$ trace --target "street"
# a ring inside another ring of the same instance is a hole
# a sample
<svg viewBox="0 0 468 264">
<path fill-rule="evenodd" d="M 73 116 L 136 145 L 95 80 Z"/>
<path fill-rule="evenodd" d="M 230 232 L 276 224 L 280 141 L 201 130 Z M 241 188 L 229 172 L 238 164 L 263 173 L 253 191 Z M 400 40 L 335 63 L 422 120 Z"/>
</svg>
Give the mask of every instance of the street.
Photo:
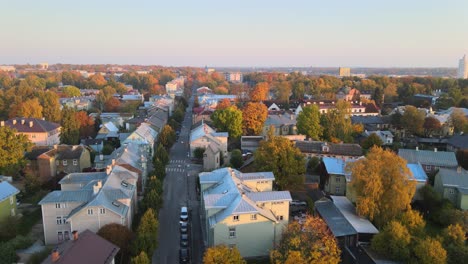
<svg viewBox="0 0 468 264">
<path fill-rule="evenodd" d="M 201 165 L 191 164 L 191 160 L 188 155 L 189 149 L 189 140 L 191 124 L 191 111 L 193 104 L 193 95 L 189 103 L 178 139 L 171 149 L 169 155 L 170 161 L 166 168 L 166 177 L 163 185 L 164 191 L 163 195 L 164 199 L 163 206 L 159 213 L 159 226 L 158 247 L 153 256 L 152 263 L 170 264 L 179 262 L 180 236 L 179 224 L 180 208 L 183 206 L 187 206 L 189 210 L 189 248 L 191 263 L 201 263 L 201 254 L 203 247 L 200 224 L 199 211 L 199 205 L 195 188 L 197 175 L 201 169 Z"/>
</svg>

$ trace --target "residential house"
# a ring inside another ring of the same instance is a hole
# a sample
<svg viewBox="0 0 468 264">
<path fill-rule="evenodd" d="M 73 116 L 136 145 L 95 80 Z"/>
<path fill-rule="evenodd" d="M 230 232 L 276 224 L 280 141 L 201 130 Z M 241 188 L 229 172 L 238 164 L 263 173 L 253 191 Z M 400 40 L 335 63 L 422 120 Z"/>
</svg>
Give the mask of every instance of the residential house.
<svg viewBox="0 0 468 264">
<path fill-rule="evenodd" d="M 138 174 L 130 171 L 121 166 L 115 165 L 107 167 L 106 176 L 102 172 L 88 173 L 76 173 L 65 176 L 60 182 L 63 190 L 57 191 L 53 191 L 44 197 L 39 203 L 41 205 L 44 230 L 44 238 L 47 245 L 59 243 L 70 239 L 71 231 L 76 231 L 81 232 L 88 229 L 95 233 L 103 226 L 110 223 L 117 223 L 131 228 L 132 224 L 133 216 L 137 208 L 137 201 L 136 186 L 138 178 Z"/>
<path fill-rule="evenodd" d="M 209 88 L 205 86 L 199 88 L 197 88 L 196 93 L 197 93 L 197 97 L 198 96 L 206 94 L 213 94 L 213 93 L 212 89 Z"/>
<path fill-rule="evenodd" d="M 360 94 L 361 96 L 361 92 L 358 90 L 354 88 L 352 88 L 345 86 L 347 87 L 344 87 L 340 88 L 336 95 L 336 99 L 338 100 L 353 101 L 358 101 L 361 99 Z"/>
<path fill-rule="evenodd" d="M 15 216 L 17 213 L 17 205 L 16 196 L 19 192 L 19 190 L 12 185 L 6 181 L 2 181 L 1 183 L 0 181 L 0 222 L 3 222 L 2 221 L 10 216 Z"/>
<path fill-rule="evenodd" d="M 380 109 L 373 103 L 364 103 L 360 102 L 358 103 L 351 103 L 351 107 L 349 110 L 349 116 L 376 116 L 380 115 Z M 335 101 L 328 102 L 320 101 L 308 101 L 305 103 L 301 104 L 296 108 L 294 113 L 297 115 L 301 112 L 303 107 L 312 104 L 316 104 L 319 108 L 320 113 L 323 114 L 327 113 L 332 110 L 336 109 Z"/>
<path fill-rule="evenodd" d="M 44 181 L 49 179 L 47 178 L 40 178 L 40 174 L 38 158 L 41 155 L 47 152 L 52 148 L 48 146 L 36 146 L 32 148 L 30 152 L 25 153 L 24 158 L 25 156 L 26 162 L 26 169 L 28 173 L 39 178 L 39 180 Z"/>
<path fill-rule="evenodd" d="M 213 109 L 201 106 L 202 107 L 199 107 L 193 108 L 192 113 L 192 125 L 196 124 L 203 121 L 204 122 L 212 123 L 211 116 L 215 110 Z"/>
<path fill-rule="evenodd" d="M 447 150 L 450 151 L 456 152 L 462 150 L 468 150 L 468 135 L 464 134 L 466 135 L 455 135 L 449 138 L 447 142 Z"/>
<path fill-rule="evenodd" d="M 157 138 L 158 132 L 153 129 L 149 123 L 142 123 L 139 127 L 128 136 L 122 143 L 122 144 L 126 144 L 130 142 L 143 146 L 146 151 L 147 151 L 148 157 L 153 157 L 155 149 L 155 142 Z"/>
<path fill-rule="evenodd" d="M 274 176 L 272 172 L 243 173 L 231 168 L 221 168 L 211 172 L 199 173 L 201 195 L 202 227 L 204 239 L 208 247 L 224 244 L 232 247 L 236 247 L 244 258 L 263 256 L 267 256 L 275 244 L 279 243 L 282 233 L 289 221 L 289 204 L 292 200 L 289 191 L 272 191 Z"/>
<path fill-rule="evenodd" d="M 324 190 L 327 194 L 343 196 L 346 195 L 347 182 L 349 182 L 351 178 L 350 172 L 346 172 L 345 168 L 348 162 L 353 160 L 343 158 L 339 158 L 323 157 L 320 167 L 320 188 Z"/>
<path fill-rule="evenodd" d="M 366 131 L 368 130 L 364 131 L 363 136 L 366 138 L 373 134 L 377 135 L 380 139 L 382 141 L 383 145 L 392 145 L 394 136 L 393 135 L 390 131 L 383 131 L 379 130 L 375 131 Z"/>
<path fill-rule="evenodd" d="M 320 158 L 325 157 L 329 157 L 349 159 L 354 159 L 363 156 L 363 151 L 361 146 L 357 144 L 337 143 L 332 143 L 316 141 L 296 141 L 295 144 L 298 149 L 309 159 L 313 157 L 317 157 Z"/>
<path fill-rule="evenodd" d="M 428 177 L 421 164 L 419 163 L 415 164 L 409 163 L 407 163 L 407 166 L 412 176 L 412 180 L 413 178 L 415 182 L 416 180 L 416 192 L 413 198 L 413 200 L 422 200 L 422 194 L 421 196 L 420 191 L 427 183 Z"/>
<path fill-rule="evenodd" d="M 133 131 L 137 129 L 142 123 L 146 121 L 146 118 L 144 117 L 135 117 L 130 119 L 125 122 L 125 129 L 128 131 Z"/>
<path fill-rule="evenodd" d="M 144 102 L 144 98 L 142 94 L 141 95 L 138 91 L 132 90 L 134 91 L 122 95 L 122 99 L 121 99 L 123 102 L 138 103 L 140 104 Z"/>
<path fill-rule="evenodd" d="M 468 172 L 460 167 L 459 166 L 456 170 L 452 169 L 440 168 L 438 172 L 435 177 L 434 186 L 435 191 L 439 193 L 442 197 L 447 199 L 451 201 L 457 208 L 464 210 L 468 210 Z"/>
<path fill-rule="evenodd" d="M 214 147 L 214 144 L 209 144 L 205 151 L 204 150 L 203 159 L 203 170 L 206 171 L 211 171 L 219 168 L 220 167 L 221 159 L 221 154 L 219 148 Z"/>
<path fill-rule="evenodd" d="M 101 139 L 118 138 L 119 130 L 119 128 L 112 122 L 105 122 L 107 123 L 103 123 L 100 128 L 96 137 L 97 139 Z"/>
<path fill-rule="evenodd" d="M 48 151 L 43 153 L 37 157 L 37 163 L 39 171 L 39 177 L 43 179 L 43 180 L 47 180 L 62 173 L 82 172 L 86 168 L 91 168 L 90 152 L 85 146 L 79 145 L 56 145 Z"/>
<path fill-rule="evenodd" d="M 241 139 L 241 150 L 244 151 L 249 151 L 254 152 L 259 146 L 261 141 L 262 141 L 266 138 L 263 136 L 242 136 Z"/>
<path fill-rule="evenodd" d="M 156 131 L 158 133 L 160 133 L 165 125 L 167 124 L 168 120 L 168 113 L 163 111 L 161 111 L 159 110 L 152 113 L 146 122 L 151 125 L 152 129 Z"/>
<path fill-rule="evenodd" d="M 154 96 L 150 97 L 149 102 L 149 103 L 153 103 L 150 106 L 155 108 L 158 109 L 165 111 L 170 115 L 171 117 L 175 106 L 175 102 L 174 99 L 167 95 L 161 95 L 163 96 L 157 95 Z"/>
<path fill-rule="evenodd" d="M 212 94 L 203 94 L 205 95 L 198 96 L 198 101 L 201 107 L 202 106 L 208 107 L 214 109 L 221 100 L 226 99 L 227 99 L 233 103 L 237 98 L 237 96 L 235 95 L 230 95 Z"/>
<path fill-rule="evenodd" d="M 297 134 L 297 129 L 296 125 L 297 121 L 296 119 L 296 115 L 291 113 L 284 113 L 280 114 L 269 114 L 266 119 L 263 126 L 262 135 L 267 136 L 269 131 L 272 125 L 274 128 L 274 135 L 278 136 L 281 135 L 293 135 Z"/>
<path fill-rule="evenodd" d="M 35 118 L 13 118 L 6 121 L 0 121 L 0 126 L 8 126 L 13 129 L 17 130 L 16 134 L 22 134 L 27 136 L 30 141 L 34 144 L 38 146 L 52 146 L 60 143 L 60 135 L 61 127 L 59 124 Z"/>
<path fill-rule="evenodd" d="M 107 122 L 112 122 L 115 126 L 116 127 L 124 127 L 125 122 L 130 119 L 134 117 L 133 114 L 129 113 L 118 113 L 108 112 L 104 112 L 102 113 L 91 113 L 89 116 L 93 118 L 95 120 L 99 118 L 100 119 L 102 124 L 109 123 Z"/>
<path fill-rule="evenodd" d="M 103 150 L 104 144 L 104 140 L 102 139 L 81 139 L 80 144 L 88 147 L 92 149 L 93 149 L 94 152 L 99 153 Z"/>
<path fill-rule="evenodd" d="M 390 122 L 389 118 L 380 116 L 351 116 L 351 120 L 353 124 L 361 124 L 363 125 L 365 130 L 373 131 L 380 130 L 386 130 L 390 128 Z"/>
<path fill-rule="evenodd" d="M 205 123 L 203 121 L 200 125 L 191 130 L 190 135 L 190 155 L 194 156 L 193 155 L 196 148 L 203 148 L 206 150 L 208 147 L 208 145 L 213 145 L 212 147 L 215 149 L 219 149 L 220 152 L 226 159 L 227 155 L 227 146 L 228 136 L 229 136 L 227 132 L 217 132 Z"/>
<path fill-rule="evenodd" d="M 438 151 L 435 148 L 434 151 L 426 150 L 420 150 L 417 148 L 415 149 L 398 149 L 398 155 L 403 158 L 409 163 L 420 163 L 423 167 L 426 173 L 431 173 L 436 171 L 440 168 L 456 169 L 458 167 L 458 163 L 454 152 L 448 152 Z"/>
<path fill-rule="evenodd" d="M 73 233 L 73 239 L 65 242 L 58 245 L 46 259 L 41 264 L 80 264 L 84 263 L 89 264 L 114 264 L 116 254 L 121 250 L 117 246 L 105 239 L 89 230 L 85 230 L 79 234 L 76 230 Z"/>
<path fill-rule="evenodd" d="M 89 96 L 84 96 L 69 98 L 60 98 L 60 103 L 63 107 L 67 107 L 76 109 L 78 111 L 87 111 L 91 109 L 95 100 L 96 96 L 92 95 L 87 95 Z"/>
</svg>

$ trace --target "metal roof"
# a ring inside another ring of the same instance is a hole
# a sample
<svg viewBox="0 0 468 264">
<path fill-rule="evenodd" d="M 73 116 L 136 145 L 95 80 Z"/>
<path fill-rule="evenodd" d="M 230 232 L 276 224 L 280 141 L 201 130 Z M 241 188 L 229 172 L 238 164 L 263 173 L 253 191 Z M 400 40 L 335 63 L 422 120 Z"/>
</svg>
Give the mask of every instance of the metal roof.
<svg viewBox="0 0 468 264">
<path fill-rule="evenodd" d="M 59 182 L 59 184 L 64 184 L 83 183 L 88 182 L 94 180 L 103 180 L 107 177 L 107 173 L 105 172 L 84 172 L 82 173 L 71 173 L 63 177 Z"/>
<path fill-rule="evenodd" d="M 420 163 L 424 165 L 430 165 L 444 167 L 457 167 L 458 163 L 454 152 L 432 151 L 425 150 L 403 149 L 399 149 L 398 155 L 403 158 L 409 163 Z"/>
<path fill-rule="evenodd" d="M 91 199 L 93 195 L 93 191 L 91 190 L 75 190 L 73 191 L 53 191 L 46 195 L 39 203 L 40 205 L 45 204 L 51 203 L 72 202 L 76 202 L 80 203 L 87 202 Z"/>
<path fill-rule="evenodd" d="M 276 201 L 292 201 L 292 199 L 289 191 L 268 191 L 266 192 L 254 192 L 246 193 L 246 196 L 255 202 Z"/>
<path fill-rule="evenodd" d="M 0 183 L 0 202 L 5 200 L 9 198 L 11 196 L 15 195 L 19 193 L 19 190 L 15 187 L 9 183 L 5 181 L 1 182 Z"/>
<path fill-rule="evenodd" d="M 17 130 L 18 132 L 23 133 L 40 133 L 52 131 L 60 127 L 60 125 L 56 123 L 46 121 L 41 119 L 33 118 L 12 118 L 12 119 L 5 121 L 5 125 Z"/>
<path fill-rule="evenodd" d="M 437 173 L 436 177 L 440 177 L 441 181 L 444 186 L 449 186 L 463 188 L 468 188 L 468 171 L 465 170 L 460 168 L 459 170 L 440 168 L 438 173 Z"/>
<path fill-rule="evenodd" d="M 315 209 L 326 223 L 329 228 L 335 237 L 339 237 L 351 235 L 355 235 L 358 233 L 345 217 L 339 210 L 333 202 L 329 200 L 323 201 L 325 200 L 320 200 L 315 203 Z"/>
<path fill-rule="evenodd" d="M 379 233 L 378 229 L 367 219 L 363 217 L 358 216 L 355 208 L 349 200 L 344 196 L 330 196 L 334 204 L 345 218 L 358 233 L 363 234 L 375 234 Z"/>
<path fill-rule="evenodd" d="M 416 181 L 421 182 L 426 182 L 427 180 L 427 175 L 424 170 L 421 164 L 419 163 L 414 164 L 410 163 L 408 163 L 407 166 L 408 168 L 411 172 L 413 176 Z"/>
</svg>

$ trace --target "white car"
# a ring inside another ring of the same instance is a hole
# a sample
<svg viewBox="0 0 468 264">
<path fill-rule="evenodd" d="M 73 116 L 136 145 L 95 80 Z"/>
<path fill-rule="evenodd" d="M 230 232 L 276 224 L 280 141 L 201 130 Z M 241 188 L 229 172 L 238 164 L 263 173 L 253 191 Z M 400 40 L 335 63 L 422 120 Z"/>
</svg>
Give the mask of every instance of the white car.
<svg viewBox="0 0 468 264">
<path fill-rule="evenodd" d="M 185 207 L 181 207 L 180 221 L 187 222 L 188 220 L 188 211 L 187 207 L 183 206 Z"/>
</svg>

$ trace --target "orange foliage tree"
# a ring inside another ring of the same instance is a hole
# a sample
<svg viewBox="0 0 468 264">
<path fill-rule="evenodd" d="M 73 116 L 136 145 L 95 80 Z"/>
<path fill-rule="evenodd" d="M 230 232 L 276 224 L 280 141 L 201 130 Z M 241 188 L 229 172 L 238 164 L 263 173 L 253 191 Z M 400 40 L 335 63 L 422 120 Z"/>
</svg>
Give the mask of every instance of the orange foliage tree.
<svg viewBox="0 0 468 264">
<path fill-rule="evenodd" d="M 244 135 L 258 135 L 262 132 L 263 126 L 268 114 L 267 108 L 264 104 L 260 103 L 249 102 L 245 106 L 242 113 L 243 121 L 243 127 Z"/>
<path fill-rule="evenodd" d="M 263 101 L 267 99 L 269 90 L 269 86 L 268 83 L 264 82 L 260 82 L 262 83 L 258 83 L 251 91 L 249 95 L 251 100 L 252 101 L 256 102 Z"/>
</svg>

